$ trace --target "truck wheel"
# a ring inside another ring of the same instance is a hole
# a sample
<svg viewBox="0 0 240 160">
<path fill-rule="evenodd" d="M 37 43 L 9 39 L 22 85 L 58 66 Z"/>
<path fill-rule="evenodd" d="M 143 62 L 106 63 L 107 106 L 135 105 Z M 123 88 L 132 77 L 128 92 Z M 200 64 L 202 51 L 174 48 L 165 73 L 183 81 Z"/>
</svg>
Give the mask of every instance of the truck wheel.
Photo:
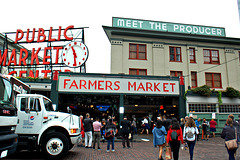
<svg viewBox="0 0 240 160">
<path fill-rule="evenodd" d="M 46 136 L 43 141 L 42 148 L 43 153 L 49 158 L 51 158 L 58 159 L 62 157 L 68 152 L 69 148 L 69 143 L 67 137 L 63 134 L 59 132 L 55 132 L 47 135 Z"/>
</svg>

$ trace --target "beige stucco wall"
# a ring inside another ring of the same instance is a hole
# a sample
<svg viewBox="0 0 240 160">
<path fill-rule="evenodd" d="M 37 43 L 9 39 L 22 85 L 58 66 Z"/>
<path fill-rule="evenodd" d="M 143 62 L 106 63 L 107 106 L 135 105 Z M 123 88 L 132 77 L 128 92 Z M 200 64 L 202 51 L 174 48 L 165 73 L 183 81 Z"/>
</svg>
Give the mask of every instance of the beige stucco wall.
<svg viewBox="0 0 240 160">
<path fill-rule="evenodd" d="M 198 72 L 197 77 L 198 86 L 206 85 L 205 78 L 205 72 L 217 73 L 221 73 L 222 85 L 222 90 L 224 90 L 229 86 L 233 87 L 240 90 L 240 69 L 239 56 L 240 46 L 234 45 L 226 45 L 210 43 L 198 42 L 194 42 L 173 40 L 169 40 L 157 39 L 132 37 L 122 36 L 113 36 L 112 39 L 116 38 L 121 40 L 112 40 L 111 51 L 111 73 L 116 74 L 120 73 L 129 74 L 129 68 L 143 69 L 147 69 L 147 75 L 164 76 L 169 76 L 171 71 L 182 71 L 185 78 L 185 87 L 191 86 L 191 71 Z M 142 44 L 147 44 L 147 60 L 129 60 L 129 43 Z M 204 64 L 203 53 L 203 49 L 219 50 L 220 65 Z M 169 62 L 169 46 L 181 47 L 182 62 Z M 189 63 L 189 55 L 188 51 L 190 47 L 194 47 L 196 51 L 196 63 Z"/>
</svg>

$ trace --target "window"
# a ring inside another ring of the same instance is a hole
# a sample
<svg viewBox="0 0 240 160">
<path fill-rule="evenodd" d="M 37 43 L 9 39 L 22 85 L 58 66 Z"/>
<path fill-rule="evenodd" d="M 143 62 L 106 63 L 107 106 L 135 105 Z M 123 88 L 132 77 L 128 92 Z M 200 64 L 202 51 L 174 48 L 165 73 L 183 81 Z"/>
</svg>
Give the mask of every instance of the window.
<svg viewBox="0 0 240 160">
<path fill-rule="evenodd" d="M 189 112 L 216 112 L 216 105 L 214 104 L 189 104 Z"/>
<path fill-rule="evenodd" d="M 240 111 L 240 105 L 236 105 L 227 104 L 219 106 L 219 113 L 239 113 Z"/>
<path fill-rule="evenodd" d="M 239 52 L 239 64 L 240 62 L 240 50 Z"/>
<path fill-rule="evenodd" d="M 221 78 L 221 74 L 219 73 L 205 73 L 206 81 L 206 85 L 212 88 L 222 88 Z"/>
<path fill-rule="evenodd" d="M 146 60 L 147 59 L 146 52 L 146 45 L 142 44 L 129 44 L 129 59 L 130 59 Z"/>
<path fill-rule="evenodd" d="M 196 88 L 197 86 L 197 72 L 191 72 L 191 82 L 192 86 L 191 84 L 192 88 Z"/>
<path fill-rule="evenodd" d="M 30 98 L 30 111 L 41 111 L 41 108 L 39 99 L 34 98 Z"/>
<path fill-rule="evenodd" d="M 211 50 L 205 49 L 203 50 L 204 54 L 204 63 L 207 64 L 220 64 L 219 57 L 219 51 L 217 50 Z"/>
<path fill-rule="evenodd" d="M 179 47 L 170 47 L 170 62 L 182 62 L 181 55 L 181 48 Z"/>
<path fill-rule="evenodd" d="M 190 63 L 196 63 L 195 50 L 195 48 L 189 48 L 189 55 Z"/>
<path fill-rule="evenodd" d="M 129 69 L 129 75 L 147 75 L 147 70 L 145 69 Z"/>
<path fill-rule="evenodd" d="M 170 71 L 170 76 L 177 77 L 183 76 L 182 75 L 182 71 Z"/>
<path fill-rule="evenodd" d="M 43 100 L 45 107 L 47 111 L 54 111 L 53 107 L 52 102 L 45 98 L 43 98 Z"/>
<path fill-rule="evenodd" d="M 25 111 L 26 108 L 28 108 L 28 98 L 21 98 L 21 111 Z"/>
</svg>

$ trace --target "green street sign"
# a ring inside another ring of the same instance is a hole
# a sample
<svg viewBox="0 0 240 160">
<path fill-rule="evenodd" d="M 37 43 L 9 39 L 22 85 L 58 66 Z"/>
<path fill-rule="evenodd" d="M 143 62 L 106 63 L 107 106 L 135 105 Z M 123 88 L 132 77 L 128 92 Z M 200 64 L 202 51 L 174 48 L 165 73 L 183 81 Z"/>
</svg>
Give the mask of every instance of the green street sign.
<svg viewBox="0 0 240 160">
<path fill-rule="evenodd" d="M 174 23 L 162 22 L 145 20 L 141 20 L 124 18 L 119 18 L 113 17 L 112 20 L 112 26 L 114 27 L 127 28 L 136 29 L 151 30 L 155 31 L 172 32 L 179 33 L 192 34 L 203 35 L 216 36 L 220 36 L 225 37 L 225 28 L 212 27 L 206 26 L 193 25 L 183 24 Z"/>
</svg>

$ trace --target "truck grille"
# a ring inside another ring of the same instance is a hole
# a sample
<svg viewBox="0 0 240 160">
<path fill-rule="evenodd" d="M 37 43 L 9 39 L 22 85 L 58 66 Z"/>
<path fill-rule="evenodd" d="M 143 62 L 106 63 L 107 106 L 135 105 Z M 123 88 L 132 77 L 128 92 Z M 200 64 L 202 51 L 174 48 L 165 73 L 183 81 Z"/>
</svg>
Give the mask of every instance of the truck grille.
<svg viewBox="0 0 240 160">
<path fill-rule="evenodd" d="M 0 135 L 2 135 L 11 134 L 12 130 L 11 132 L 11 126 L 0 126 Z"/>
<path fill-rule="evenodd" d="M 12 145 L 13 144 L 15 139 L 10 139 L 2 141 L 0 143 L 0 148 L 4 148 Z"/>
</svg>

